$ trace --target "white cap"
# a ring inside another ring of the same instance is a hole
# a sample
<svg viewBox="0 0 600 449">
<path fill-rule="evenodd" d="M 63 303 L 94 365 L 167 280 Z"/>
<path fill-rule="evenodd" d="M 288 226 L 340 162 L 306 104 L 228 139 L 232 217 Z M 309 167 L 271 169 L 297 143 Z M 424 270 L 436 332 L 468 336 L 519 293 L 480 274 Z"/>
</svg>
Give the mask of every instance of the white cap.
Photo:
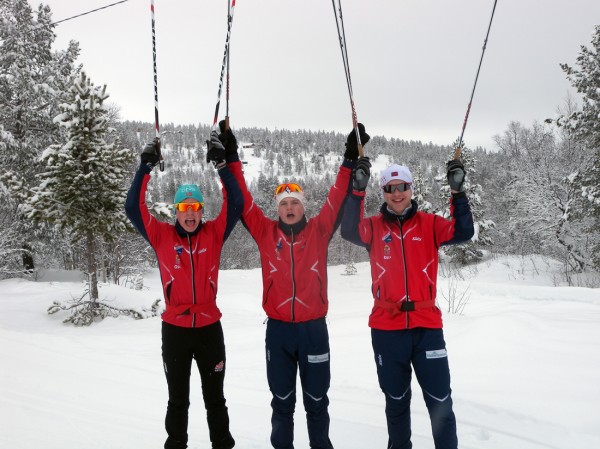
<svg viewBox="0 0 600 449">
<path fill-rule="evenodd" d="M 412 175 L 408 167 L 396 164 L 392 164 L 380 172 L 380 187 L 387 185 L 390 181 L 395 180 L 400 180 L 412 184 L 413 180 Z"/>
<path fill-rule="evenodd" d="M 285 187 L 285 189 L 278 194 L 275 195 L 275 199 L 277 207 L 283 199 L 290 197 L 298 199 L 305 208 L 306 206 L 304 193 L 299 185 L 294 184 L 294 186 L 298 186 L 294 189 L 290 189 L 289 187 Z"/>
<path fill-rule="evenodd" d="M 290 197 L 295 198 L 301 201 L 304 207 L 305 205 L 305 198 L 303 192 L 283 192 L 275 196 L 277 206 L 284 199 Z"/>
</svg>

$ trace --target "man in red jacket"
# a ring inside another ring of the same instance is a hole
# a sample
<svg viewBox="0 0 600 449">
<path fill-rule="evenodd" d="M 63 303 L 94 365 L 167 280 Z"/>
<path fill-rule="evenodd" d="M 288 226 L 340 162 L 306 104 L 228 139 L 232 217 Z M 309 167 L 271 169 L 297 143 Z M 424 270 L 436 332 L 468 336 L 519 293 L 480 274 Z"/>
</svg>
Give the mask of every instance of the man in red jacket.
<svg viewBox="0 0 600 449">
<path fill-rule="evenodd" d="M 222 246 L 239 218 L 243 207 L 243 196 L 230 167 L 240 163 L 229 156 L 231 163 L 225 164 L 225 151 L 215 132 L 208 144 L 207 161 L 214 162 L 224 187 L 222 208 L 215 220 L 202 222 L 204 199 L 198 186 L 191 184 L 179 186 L 174 198 L 176 224 L 160 222 L 149 213 L 145 200 L 146 191 L 152 169 L 159 160 L 155 141 L 147 145 L 141 155 L 141 164 L 130 187 L 125 206 L 128 218 L 156 252 L 166 307 L 162 317 L 162 354 L 169 395 L 165 424 L 168 436 L 164 449 L 187 449 L 187 435 L 191 366 L 194 358 L 201 376 L 203 398 L 206 410 L 212 449 L 232 449 L 235 444 L 229 430 L 229 418 L 223 391 L 226 358 L 220 311 L 216 304 L 219 265 Z"/>
<path fill-rule="evenodd" d="M 278 220 L 268 219 L 254 201 L 246 186 L 241 171 L 234 171 L 244 194 L 243 222 L 257 244 L 260 254 L 263 278 L 263 292 L 262 305 L 268 317 L 266 335 L 267 378 L 272 395 L 272 421 L 271 443 L 275 449 L 293 449 L 294 415 L 296 399 L 296 377 L 299 370 L 311 449 L 332 449 L 329 437 L 328 391 L 330 384 L 330 366 L 328 329 L 325 319 L 328 309 L 327 284 L 327 254 L 329 242 L 339 223 L 341 210 L 349 192 L 352 168 L 358 155 L 354 131 L 347 139 L 354 140 L 354 147 L 346 150 L 344 160 L 320 212 L 308 220 L 305 214 L 305 199 L 303 190 L 297 183 L 283 183 L 275 189 L 275 198 L 278 208 Z M 222 130 L 220 137 L 228 152 L 237 151 L 237 142 L 231 130 Z M 361 142 L 366 143 L 369 137 L 361 134 Z"/>
<path fill-rule="evenodd" d="M 388 449 L 408 449 L 412 448 L 410 419 L 411 379 L 413 367 L 430 415 L 435 449 L 457 449 L 456 421 L 452 408 L 449 367 L 442 327 L 441 310 L 435 305 L 439 246 L 467 242 L 474 234 L 473 219 L 463 185 L 465 173 L 462 163 L 457 160 L 448 162 L 448 180 L 452 193 L 450 221 L 436 215 L 418 211 L 418 205 L 412 198 L 412 176 L 408 167 L 392 164 L 379 174 L 384 201 L 379 214 L 368 218 L 363 218 L 365 190 L 370 176 L 370 161 L 363 157 L 357 164 L 353 178 L 353 193 L 346 204 L 341 229 L 342 237 L 367 249 L 370 256 L 374 305 L 369 319 L 374 353 L 380 387 L 385 394 L 387 423 L 389 438 Z"/>
</svg>

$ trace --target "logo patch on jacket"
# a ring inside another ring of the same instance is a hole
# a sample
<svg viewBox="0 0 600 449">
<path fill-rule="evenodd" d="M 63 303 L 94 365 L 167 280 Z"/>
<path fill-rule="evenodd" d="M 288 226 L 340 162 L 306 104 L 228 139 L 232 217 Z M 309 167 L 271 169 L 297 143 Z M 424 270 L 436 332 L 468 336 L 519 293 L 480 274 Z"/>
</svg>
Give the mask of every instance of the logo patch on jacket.
<svg viewBox="0 0 600 449">
<path fill-rule="evenodd" d="M 183 252 L 183 247 L 179 245 L 173 247 L 176 253 L 175 258 L 174 269 L 178 269 L 181 268 L 181 259 L 180 257 Z"/>
<path fill-rule="evenodd" d="M 280 237 L 276 244 L 276 248 L 275 248 L 277 260 L 281 260 L 280 255 L 280 251 L 282 250 L 283 246 L 282 238 Z"/>
<path fill-rule="evenodd" d="M 224 369 L 224 361 L 221 361 L 215 366 L 214 371 L 215 372 L 222 372 Z"/>
<path fill-rule="evenodd" d="M 387 244 L 385 244 L 383 248 L 384 259 L 389 260 L 387 259 L 391 259 L 391 249 L 389 245 Z"/>
<path fill-rule="evenodd" d="M 391 248 L 388 243 L 391 243 L 393 239 L 392 238 L 391 232 L 386 233 L 382 238 L 383 243 L 384 241 L 383 251 L 383 255 L 385 260 L 387 260 L 391 259 Z"/>
</svg>

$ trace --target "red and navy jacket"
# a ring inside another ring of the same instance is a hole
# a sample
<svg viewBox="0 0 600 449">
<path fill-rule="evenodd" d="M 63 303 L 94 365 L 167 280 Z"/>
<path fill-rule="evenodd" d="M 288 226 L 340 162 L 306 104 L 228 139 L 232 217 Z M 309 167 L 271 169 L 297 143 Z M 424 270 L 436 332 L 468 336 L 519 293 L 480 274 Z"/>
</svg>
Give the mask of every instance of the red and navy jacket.
<svg viewBox="0 0 600 449">
<path fill-rule="evenodd" d="M 125 208 L 128 217 L 136 229 L 150 244 L 157 256 L 166 308 L 162 316 L 163 321 L 182 327 L 202 327 L 218 321 L 222 315 L 216 304 L 220 257 L 223 244 L 234 227 L 241 214 L 243 207 L 243 197 L 238 184 L 229 167 L 241 163 L 235 162 L 218 171 L 223 185 L 223 203 L 219 215 L 213 220 L 201 223 L 195 231 L 187 233 L 176 220 L 175 225 L 159 221 L 149 213 L 145 200 L 147 185 L 150 179 L 151 168 L 144 164 L 140 165 L 128 193 Z"/>
<path fill-rule="evenodd" d="M 442 315 L 440 309 L 435 305 L 438 267 L 438 250 L 440 246 L 461 243 L 469 240 L 474 234 L 473 219 L 467 197 L 464 193 L 454 194 L 451 203 L 451 219 L 447 220 L 440 216 L 418 211 L 417 201 L 411 200 L 412 207 L 405 216 L 398 216 L 388 210 L 385 203 L 381 206 L 380 214 L 364 219 L 364 192 L 354 192 L 348 200 L 344 212 L 341 228 L 341 237 L 356 244 L 367 248 L 370 258 L 374 304 L 369 320 L 369 327 L 384 330 L 395 330 L 421 327 L 428 328 L 442 328 Z"/>
<path fill-rule="evenodd" d="M 268 219 L 256 204 L 246 186 L 241 171 L 234 171 L 244 194 L 244 210 L 241 220 L 256 242 L 260 253 L 263 281 L 263 293 L 262 306 L 269 318 L 287 322 L 301 322 L 324 317 L 328 310 L 327 281 L 327 258 L 329 242 L 339 224 L 342 208 L 350 188 L 351 170 L 351 162 L 345 160 L 319 214 L 308 220 L 304 217 L 300 222 L 291 226 L 279 221 Z"/>
</svg>

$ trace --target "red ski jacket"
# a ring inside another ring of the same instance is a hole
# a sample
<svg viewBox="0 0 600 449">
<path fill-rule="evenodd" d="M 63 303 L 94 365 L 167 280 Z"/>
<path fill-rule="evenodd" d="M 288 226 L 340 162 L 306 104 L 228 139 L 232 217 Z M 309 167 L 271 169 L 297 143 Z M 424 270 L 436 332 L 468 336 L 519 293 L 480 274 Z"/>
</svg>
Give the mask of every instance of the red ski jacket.
<svg viewBox="0 0 600 449">
<path fill-rule="evenodd" d="M 241 171 L 234 171 L 244 194 L 244 211 L 242 215 L 243 222 L 256 242 L 260 253 L 263 281 L 263 308 L 269 318 L 290 322 L 302 322 L 326 316 L 328 309 L 327 282 L 327 256 L 329 242 L 341 219 L 340 212 L 349 191 L 351 175 L 350 162 L 346 160 L 341 167 L 322 208 L 318 215 L 308 220 L 304 217 L 302 221 L 292 226 L 267 218 L 256 204 L 247 188 Z"/>
<path fill-rule="evenodd" d="M 442 313 L 435 303 L 436 297 L 438 262 L 438 250 L 441 245 L 455 244 L 469 240 L 474 234 L 473 220 L 468 201 L 465 194 L 456 194 L 451 203 L 451 220 L 447 220 L 440 216 L 417 211 L 418 204 L 412 199 L 412 208 L 406 217 L 398 216 L 388 211 L 384 202 L 380 214 L 367 218 L 363 218 L 363 205 L 364 195 L 353 194 L 347 202 L 344 213 L 341 230 L 342 237 L 356 244 L 366 247 L 370 256 L 372 283 L 372 290 L 374 305 L 369 320 L 369 327 L 384 330 L 408 329 L 417 327 L 432 328 L 442 328 Z"/>
<path fill-rule="evenodd" d="M 224 185 L 222 209 L 215 220 L 203 222 L 193 233 L 188 233 L 176 221 L 175 225 L 159 221 L 149 213 L 145 200 L 147 185 L 150 179 L 150 168 L 142 164 L 136 173 L 128 194 L 125 208 L 130 221 L 153 248 L 157 256 L 166 308 L 162 316 L 163 321 L 182 327 L 201 327 L 214 323 L 220 319 L 222 315 L 216 304 L 219 267 L 221 251 L 223 244 L 239 218 L 243 207 L 243 198 L 236 179 L 227 167 L 220 169 L 219 174 Z M 241 165 L 238 162 L 227 166 Z"/>
</svg>

